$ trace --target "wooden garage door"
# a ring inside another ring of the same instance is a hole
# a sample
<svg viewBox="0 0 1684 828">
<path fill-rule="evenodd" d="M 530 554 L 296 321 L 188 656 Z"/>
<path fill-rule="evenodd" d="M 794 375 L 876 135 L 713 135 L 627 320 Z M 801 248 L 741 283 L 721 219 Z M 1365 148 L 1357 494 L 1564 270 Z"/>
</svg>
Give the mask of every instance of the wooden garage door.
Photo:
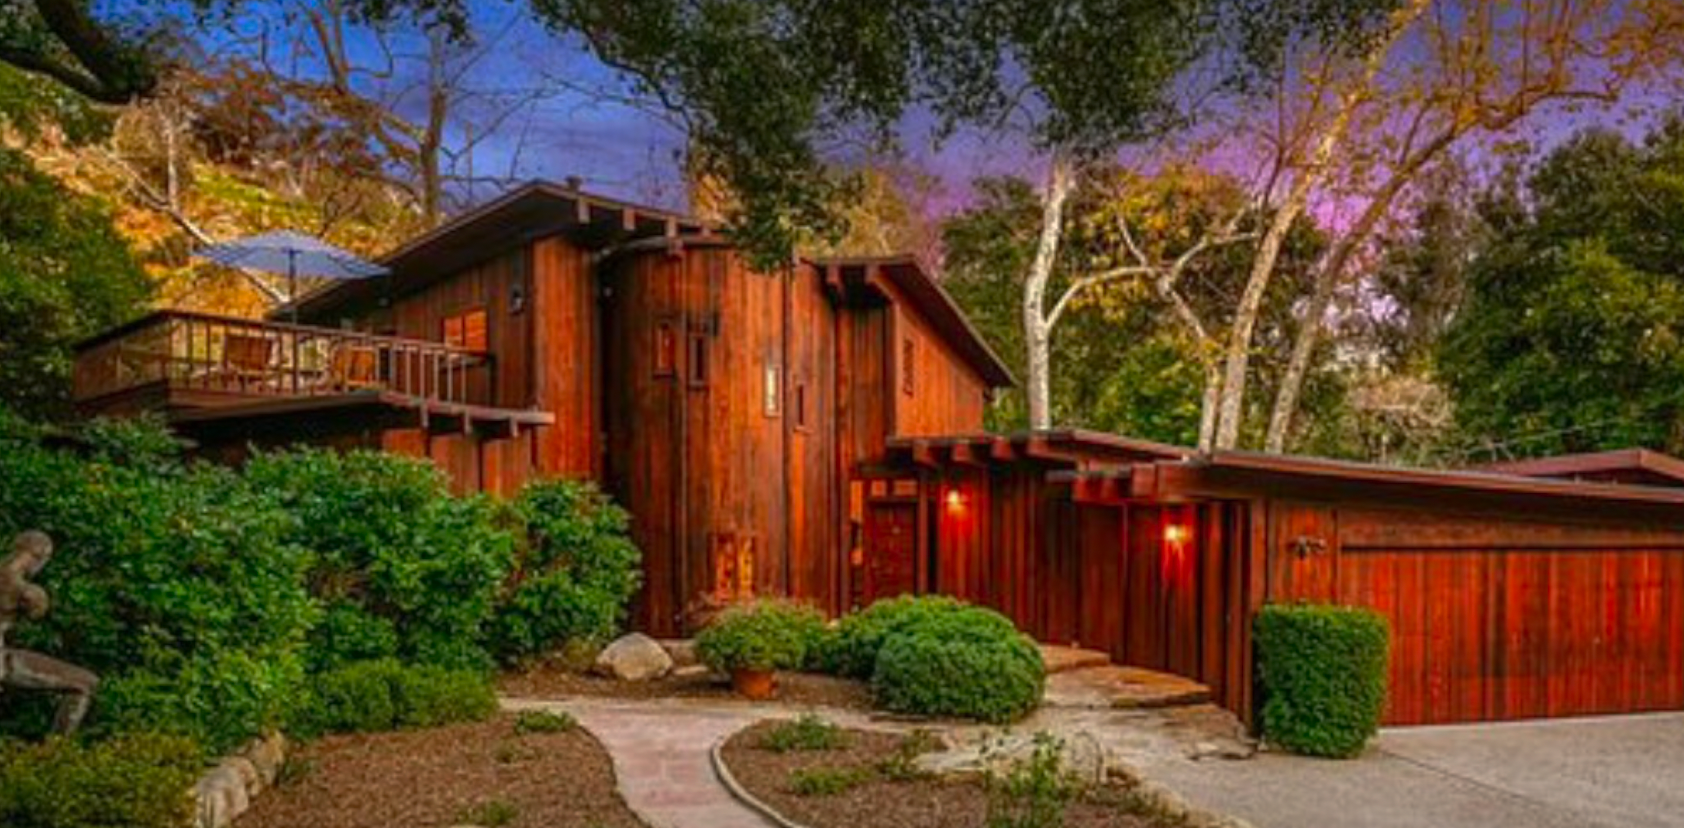
<svg viewBox="0 0 1684 828">
<path fill-rule="evenodd" d="M 1666 532 L 1471 518 L 1425 517 L 1402 511 L 1288 508 L 1276 511 L 1270 594 L 1277 599 L 1328 600 L 1374 608 L 1389 618 L 1393 628 L 1389 724 L 1423 724 L 1684 709 L 1684 543 Z"/>
</svg>

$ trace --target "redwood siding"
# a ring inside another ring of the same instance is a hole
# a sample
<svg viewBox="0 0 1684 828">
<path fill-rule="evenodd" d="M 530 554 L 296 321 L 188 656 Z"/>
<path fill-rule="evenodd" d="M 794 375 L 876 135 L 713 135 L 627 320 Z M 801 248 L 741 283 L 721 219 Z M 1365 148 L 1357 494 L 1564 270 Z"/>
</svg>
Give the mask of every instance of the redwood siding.
<svg viewBox="0 0 1684 828">
<path fill-rule="evenodd" d="M 1375 609 L 1390 620 L 1393 632 L 1388 724 L 1401 725 L 1565 716 L 1684 708 L 1684 535 L 1670 529 L 1556 523 L 1505 516 L 1458 516 L 1414 511 L 1285 502 L 1271 505 L 1270 601 L 1323 600 Z M 1327 548 L 1300 557 L 1294 542 L 1307 536 L 1326 540 Z"/>
</svg>

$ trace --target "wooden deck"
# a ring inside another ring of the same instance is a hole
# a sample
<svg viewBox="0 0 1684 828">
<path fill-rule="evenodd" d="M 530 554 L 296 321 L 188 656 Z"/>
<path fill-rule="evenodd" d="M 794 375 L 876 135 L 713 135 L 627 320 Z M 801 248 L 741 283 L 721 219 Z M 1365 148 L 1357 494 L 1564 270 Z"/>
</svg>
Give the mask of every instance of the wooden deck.
<svg viewBox="0 0 1684 828">
<path fill-rule="evenodd" d="M 373 335 L 359 332 L 178 311 L 162 311 L 142 318 L 79 345 L 74 374 L 74 399 L 84 413 L 122 413 L 142 409 L 181 410 L 244 406 L 257 401 L 341 396 L 359 392 L 387 392 L 437 405 L 486 406 L 494 397 L 489 355 L 439 342 Z"/>
</svg>

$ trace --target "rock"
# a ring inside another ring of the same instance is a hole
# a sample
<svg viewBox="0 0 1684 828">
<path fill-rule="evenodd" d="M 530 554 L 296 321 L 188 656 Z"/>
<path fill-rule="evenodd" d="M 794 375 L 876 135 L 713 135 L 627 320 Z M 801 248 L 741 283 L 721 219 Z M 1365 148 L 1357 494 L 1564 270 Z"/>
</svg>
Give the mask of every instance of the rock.
<svg viewBox="0 0 1684 828">
<path fill-rule="evenodd" d="M 197 825 L 201 828 L 226 828 L 250 807 L 250 798 L 240 772 L 224 763 L 203 776 L 193 790 L 197 803 Z"/>
<path fill-rule="evenodd" d="M 640 633 L 632 633 L 615 640 L 600 653 L 593 667 L 597 673 L 627 681 L 642 681 L 661 677 L 670 672 L 673 666 L 673 660 L 662 646 L 651 638 Z"/>
<path fill-rule="evenodd" d="M 263 790 L 264 784 L 259 773 L 251 760 L 243 756 L 235 756 L 224 760 L 221 764 L 240 779 L 241 788 L 246 792 L 248 798 L 254 797 Z"/>
<path fill-rule="evenodd" d="M 710 669 L 707 666 L 699 664 L 678 666 L 673 669 L 671 676 L 678 678 L 687 678 L 706 675 L 710 673 Z"/>
<path fill-rule="evenodd" d="M 700 661 L 696 653 L 693 639 L 663 639 L 658 642 L 672 660 L 675 668 L 681 668 L 699 665 Z"/>
<path fill-rule="evenodd" d="M 1029 760 L 1035 752 L 1036 740 L 1030 735 L 1004 735 L 975 744 L 962 746 L 943 752 L 918 756 L 914 763 L 920 770 L 940 776 L 965 777 L 1006 774 L 1013 766 Z M 1108 763 L 1104 749 L 1091 734 L 1079 733 L 1063 737 L 1060 741 L 1060 760 L 1063 768 L 1088 783 L 1101 783 L 1106 779 Z"/>
<path fill-rule="evenodd" d="M 265 738 L 254 740 L 242 751 L 242 755 L 251 762 L 258 774 L 259 779 L 263 787 L 272 786 L 277 780 L 285 761 L 286 740 L 284 736 L 277 732 Z"/>
</svg>

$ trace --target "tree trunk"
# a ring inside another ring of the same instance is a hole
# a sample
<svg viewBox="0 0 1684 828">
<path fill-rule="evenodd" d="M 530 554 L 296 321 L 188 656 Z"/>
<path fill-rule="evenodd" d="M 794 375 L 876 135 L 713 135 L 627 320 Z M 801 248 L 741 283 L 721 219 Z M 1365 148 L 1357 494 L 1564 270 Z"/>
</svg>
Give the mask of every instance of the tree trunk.
<svg viewBox="0 0 1684 828">
<path fill-rule="evenodd" d="M 1301 211 L 1308 192 L 1309 174 L 1305 175 L 1303 184 L 1295 184 L 1292 196 L 1277 211 L 1255 254 L 1247 284 L 1235 312 L 1227 343 L 1217 409 L 1215 434 L 1212 447 L 1216 449 L 1232 449 L 1237 446 L 1243 411 L 1252 336 L 1265 294 L 1289 230 Z"/>
<path fill-rule="evenodd" d="M 1323 262 L 1317 278 L 1315 289 L 1295 341 L 1293 351 L 1274 403 L 1265 439 L 1265 451 L 1280 453 L 1285 451 L 1301 393 L 1335 291 L 1351 259 L 1389 211 L 1392 204 L 1417 174 L 1452 145 L 1462 130 L 1451 127 L 1426 144 L 1398 167 L 1370 201 L 1358 220 L 1336 244 Z"/>
<path fill-rule="evenodd" d="M 1197 449 L 1202 452 L 1208 452 L 1214 449 L 1215 428 L 1222 378 L 1218 365 L 1213 361 L 1206 360 L 1204 367 L 1205 385 L 1201 402 L 1201 413 Z"/>
<path fill-rule="evenodd" d="M 1022 309 L 1027 368 L 1026 387 L 1030 429 L 1041 430 L 1051 428 L 1050 393 L 1050 349 L 1051 329 L 1045 307 L 1046 291 L 1055 265 L 1062 232 L 1063 209 L 1071 186 L 1071 161 L 1061 154 L 1055 153 L 1050 164 L 1047 189 L 1043 197 L 1041 224 L 1036 252 L 1025 280 Z"/>
</svg>

